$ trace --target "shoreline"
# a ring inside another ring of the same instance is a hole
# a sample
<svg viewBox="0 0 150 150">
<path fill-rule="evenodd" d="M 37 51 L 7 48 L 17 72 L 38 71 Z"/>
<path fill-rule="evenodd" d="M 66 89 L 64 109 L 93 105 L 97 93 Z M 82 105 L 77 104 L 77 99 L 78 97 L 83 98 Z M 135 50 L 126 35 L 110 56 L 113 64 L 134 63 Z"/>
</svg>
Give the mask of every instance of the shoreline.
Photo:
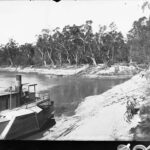
<svg viewBox="0 0 150 150">
<path fill-rule="evenodd" d="M 127 99 L 124 97 L 127 96 L 130 98 L 136 97 L 140 102 L 141 100 L 140 96 L 144 96 L 147 100 L 146 94 L 145 94 L 148 88 L 148 83 L 146 78 L 141 76 L 140 74 L 134 75 L 136 68 L 132 66 L 120 66 L 118 73 L 125 73 L 122 75 L 114 75 L 115 71 L 115 66 L 105 69 L 101 68 L 101 66 L 92 66 L 86 65 L 75 68 L 71 67 L 69 68 L 64 68 L 54 69 L 32 68 L 30 67 L 22 69 L 20 67 L 16 68 L 7 67 L 3 68 L 0 68 L 0 71 L 4 71 L 26 73 L 36 73 L 43 74 L 47 76 L 63 76 L 67 77 L 71 76 L 75 76 L 91 78 L 128 78 L 130 77 L 131 79 L 119 85 L 117 85 L 111 89 L 99 95 L 92 96 L 86 97 L 82 103 L 77 107 L 75 116 L 69 117 L 62 117 L 62 120 L 58 122 L 58 124 L 44 133 L 42 138 L 35 137 L 32 139 L 41 140 L 104 140 L 102 141 L 109 140 L 133 140 L 137 132 L 130 134 L 131 129 L 137 127 L 139 123 L 140 119 L 140 115 L 135 115 L 131 123 L 129 124 L 125 121 L 123 117 L 126 110 L 126 103 Z M 121 71 L 120 67 L 124 67 Z"/>
<path fill-rule="evenodd" d="M 111 76 L 106 75 L 102 75 L 100 76 L 83 76 L 89 78 L 93 79 L 91 78 L 102 79 L 129 79 L 133 77 L 135 75 L 109 75 Z"/>
<path fill-rule="evenodd" d="M 132 118 L 131 123 L 127 123 L 124 119 L 124 114 L 126 110 L 126 103 L 128 99 L 125 98 L 125 96 L 128 96 L 130 100 L 134 97 L 139 101 L 140 105 L 141 108 L 143 104 L 143 101 L 142 96 L 146 97 L 146 91 L 148 87 L 148 84 L 146 79 L 145 78 L 141 78 L 140 75 L 135 75 L 134 77 L 127 81 L 108 90 L 100 95 L 92 96 L 87 97 L 80 105 L 76 110 L 76 114 L 73 118 L 73 119 L 76 117 L 81 118 L 76 120 L 74 124 L 75 128 L 69 133 L 65 135 L 59 136 L 55 139 L 53 140 L 109 140 L 134 140 L 134 137 L 136 133 L 130 133 L 132 128 L 135 128 L 139 123 L 141 121 L 139 115 L 134 115 L 133 120 Z M 47 134 L 47 136 L 42 138 L 43 140 L 48 139 L 53 139 L 53 136 Z M 71 119 L 68 118 L 68 123 Z M 58 126 L 57 128 L 62 128 Z M 145 100 L 144 103 L 146 102 Z"/>
<path fill-rule="evenodd" d="M 117 78 L 121 79 L 134 77 L 133 76 L 138 73 L 139 73 L 139 71 L 136 67 L 132 66 L 114 65 L 105 69 L 104 64 L 98 64 L 100 65 L 92 66 L 88 65 L 74 66 L 69 66 L 57 68 L 53 68 L 37 67 L 24 67 L 26 68 L 20 67 L 0 67 L 0 71 L 12 72 L 23 73 L 33 73 L 42 74 L 47 76 L 51 78 L 56 77 L 64 77 L 75 76 L 79 77 L 96 78 L 101 78 L 99 79 L 106 78 L 117 79 Z"/>
<path fill-rule="evenodd" d="M 126 102 L 131 99 L 136 98 L 139 103 L 141 108 L 148 100 L 147 95 L 147 89 L 149 88 L 149 84 L 146 78 L 138 74 L 133 77 L 129 80 L 121 84 L 114 87 L 99 95 L 89 96 L 85 98 L 83 102 L 82 101 L 75 111 L 75 115 L 71 116 L 61 116 L 61 118 L 56 118 L 57 124 L 53 127 L 41 133 L 32 136 L 27 138 L 27 140 L 59 140 L 70 140 L 79 140 L 84 141 L 88 140 L 109 141 L 107 140 L 114 141 L 118 141 L 122 140 L 133 141 L 135 136 L 137 136 L 136 132 L 131 133 L 131 129 L 136 128 L 141 120 L 140 115 L 138 114 L 134 115 L 130 123 L 126 122 L 124 115 L 126 111 Z"/>
</svg>

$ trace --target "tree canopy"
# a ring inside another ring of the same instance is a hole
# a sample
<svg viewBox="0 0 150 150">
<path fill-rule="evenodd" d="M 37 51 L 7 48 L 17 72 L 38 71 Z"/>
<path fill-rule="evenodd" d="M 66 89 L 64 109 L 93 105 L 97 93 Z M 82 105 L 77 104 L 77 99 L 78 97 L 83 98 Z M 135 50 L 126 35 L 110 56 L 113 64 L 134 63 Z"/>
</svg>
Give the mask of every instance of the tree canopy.
<svg viewBox="0 0 150 150">
<path fill-rule="evenodd" d="M 49 65 L 53 66 L 56 65 L 60 66 L 64 64 L 74 65 L 87 64 L 96 65 L 100 63 L 104 63 L 109 66 L 110 65 L 119 62 L 124 62 L 135 61 L 139 63 L 145 63 L 149 62 L 150 58 L 150 20 L 145 17 L 141 17 L 136 22 L 135 20 L 131 29 L 127 35 L 127 39 L 124 38 L 122 33 L 118 31 L 116 25 L 112 22 L 108 27 L 99 25 L 99 30 L 94 33 L 92 26 L 92 20 L 87 20 L 84 24 L 80 25 L 67 25 L 61 30 L 57 26 L 54 30 L 44 29 L 42 30 L 40 35 L 37 35 L 37 39 L 35 44 L 30 43 L 26 43 L 21 45 L 17 44 L 13 39 L 10 39 L 7 44 L 0 46 L 0 65 L 22 66 L 33 65 L 37 66 L 38 65 L 45 66 Z"/>
</svg>

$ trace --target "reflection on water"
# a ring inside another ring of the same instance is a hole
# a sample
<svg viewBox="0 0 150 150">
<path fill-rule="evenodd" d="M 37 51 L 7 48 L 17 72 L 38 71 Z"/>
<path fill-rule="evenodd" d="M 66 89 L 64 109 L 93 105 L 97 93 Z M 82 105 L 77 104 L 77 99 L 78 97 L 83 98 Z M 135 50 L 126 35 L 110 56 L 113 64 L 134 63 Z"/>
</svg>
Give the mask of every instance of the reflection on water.
<svg viewBox="0 0 150 150">
<path fill-rule="evenodd" d="M 86 97 L 92 95 L 97 95 L 101 93 L 102 93 L 108 89 L 109 89 L 115 85 L 121 83 L 126 80 L 122 80 L 118 79 L 119 80 L 113 79 L 93 79 L 73 78 L 72 79 L 68 79 L 64 84 L 53 87 L 50 91 L 51 98 L 55 101 L 56 109 L 56 114 L 60 115 L 60 114 L 64 113 L 67 115 L 73 115 L 74 111 L 72 110 L 75 110 L 80 102 Z"/>
<path fill-rule="evenodd" d="M 112 88 L 114 86 L 123 82 L 128 79 L 92 79 L 75 77 L 60 78 L 62 77 L 54 78 L 49 78 L 43 75 L 34 74 L 29 73 L 31 74 L 22 74 L 22 82 L 25 83 L 36 83 L 38 84 L 37 88 L 37 92 L 42 93 L 47 91 L 50 95 L 52 101 L 53 99 L 55 106 L 55 115 L 59 116 L 60 115 L 73 115 L 75 110 L 80 102 L 86 97 L 92 95 L 97 95 L 101 93 L 102 93 L 108 89 Z M 1 91 L 2 87 L 7 87 L 14 84 L 15 82 L 15 76 L 17 73 L 0 72 L 0 89 Z"/>
</svg>

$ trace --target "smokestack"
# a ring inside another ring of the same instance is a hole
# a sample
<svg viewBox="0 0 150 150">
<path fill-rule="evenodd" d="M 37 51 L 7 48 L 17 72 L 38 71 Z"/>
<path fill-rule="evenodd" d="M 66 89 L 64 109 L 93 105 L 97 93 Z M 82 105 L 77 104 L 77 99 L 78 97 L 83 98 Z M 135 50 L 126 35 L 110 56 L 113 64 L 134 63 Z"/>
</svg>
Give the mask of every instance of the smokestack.
<svg viewBox="0 0 150 150">
<path fill-rule="evenodd" d="M 22 80 L 21 75 L 16 75 L 16 90 L 18 93 L 18 104 L 16 105 L 20 106 L 21 101 L 22 87 Z"/>
<path fill-rule="evenodd" d="M 16 75 L 16 88 L 17 92 L 21 93 L 22 91 L 22 80 L 21 75 Z"/>
<path fill-rule="evenodd" d="M 12 85 L 10 88 L 10 97 L 9 108 L 12 109 Z"/>
</svg>

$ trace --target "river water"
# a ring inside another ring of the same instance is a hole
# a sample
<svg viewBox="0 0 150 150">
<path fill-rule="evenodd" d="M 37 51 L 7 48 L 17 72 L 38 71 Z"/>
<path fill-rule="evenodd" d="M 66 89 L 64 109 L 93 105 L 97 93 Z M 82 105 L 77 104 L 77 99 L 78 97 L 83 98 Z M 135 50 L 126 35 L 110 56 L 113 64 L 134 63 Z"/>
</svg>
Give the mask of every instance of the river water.
<svg viewBox="0 0 150 150">
<path fill-rule="evenodd" d="M 38 84 L 36 90 L 37 88 L 37 93 L 49 93 L 51 100 L 53 100 L 55 105 L 55 116 L 62 116 L 60 115 L 70 116 L 74 115 L 75 110 L 84 98 L 91 95 L 96 95 L 100 94 L 116 85 L 121 83 L 127 80 L 128 79 L 93 79 L 77 77 L 64 77 L 50 78 L 44 75 L 40 75 L 35 73 L 27 73 L 29 74 L 24 73 L 6 72 L 0 72 L 0 90 L 2 90 L 9 87 L 10 86 L 15 84 L 15 75 L 18 74 L 22 74 L 22 81 L 23 83 L 27 83 L 34 84 L 34 83 Z"/>
<path fill-rule="evenodd" d="M 24 139 L 25 140 L 55 140 L 73 131 L 76 126 L 76 124 L 79 120 L 76 116 L 77 111 L 76 113 L 77 108 L 79 108 L 81 103 L 83 104 L 86 97 L 94 95 L 98 95 L 106 91 L 116 85 L 122 83 L 129 79 L 94 79 L 79 77 L 59 77 L 51 78 L 48 76 L 42 75 L 35 73 L 25 73 L 5 72 L 0 72 L 0 91 L 5 89 L 15 84 L 15 79 L 17 74 L 21 74 L 22 76 L 22 83 L 24 83 L 37 84 L 37 85 L 36 89 L 37 93 L 47 93 L 50 95 L 50 99 L 54 101 L 55 111 L 55 122 L 52 126 L 45 130 L 29 136 Z M 84 113 L 86 113 L 87 109 L 87 108 L 85 108 Z M 86 107 L 89 107 L 89 105 L 86 105 Z"/>
</svg>

